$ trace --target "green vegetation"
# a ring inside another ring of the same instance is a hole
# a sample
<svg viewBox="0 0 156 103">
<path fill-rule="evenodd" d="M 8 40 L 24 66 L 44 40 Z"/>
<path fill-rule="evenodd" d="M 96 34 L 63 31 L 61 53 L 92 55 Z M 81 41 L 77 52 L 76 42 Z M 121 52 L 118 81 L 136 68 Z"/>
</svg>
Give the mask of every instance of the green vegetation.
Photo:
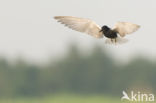
<svg viewBox="0 0 156 103">
<path fill-rule="evenodd" d="M 115 98 L 115 99 L 107 97 L 100 95 L 102 96 L 98 95 L 88 96 L 72 95 L 68 95 L 62 94 L 64 95 L 60 94 L 62 95 L 57 95 L 49 97 L 35 98 L 20 98 L 12 99 L 4 100 L 0 100 L 0 103 L 121 103 L 120 98 L 118 99 Z"/>
<path fill-rule="evenodd" d="M 146 59 L 138 58 L 126 65 L 116 65 L 112 59 L 111 55 L 107 55 L 106 51 L 97 46 L 89 53 L 91 55 L 85 55 L 80 52 L 77 48 L 77 46 L 71 46 L 69 52 L 67 56 L 55 62 L 50 62 L 46 65 L 34 64 L 29 63 L 22 60 L 18 60 L 11 64 L 7 60 L 0 58 L 0 98 L 9 98 L 8 102 L 0 101 L 0 103 L 44 103 L 79 103 L 76 101 L 80 101 L 82 103 L 117 103 L 116 100 L 108 99 L 110 98 L 105 98 L 105 96 L 112 96 L 118 98 L 119 100 L 122 95 L 122 90 L 129 91 L 134 90 L 142 92 L 146 91 L 154 93 L 156 90 L 156 64 L 152 63 Z M 80 94 L 84 95 L 99 94 L 105 95 L 103 97 L 95 96 L 91 97 L 83 98 L 83 96 L 65 96 L 65 98 L 62 96 L 54 96 L 48 98 L 47 96 L 56 94 L 61 92 L 68 93 Z M 18 98 L 20 99 L 15 99 L 15 102 L 11 102 L 10 98 Z M 37 98 L 35 99 L 25 99 L 27 98 Z M 24 99 L 19 98 L 19 97 L 23 97 Z M 4 99 L 5 101 L 8 99 Z"/>
</svg>

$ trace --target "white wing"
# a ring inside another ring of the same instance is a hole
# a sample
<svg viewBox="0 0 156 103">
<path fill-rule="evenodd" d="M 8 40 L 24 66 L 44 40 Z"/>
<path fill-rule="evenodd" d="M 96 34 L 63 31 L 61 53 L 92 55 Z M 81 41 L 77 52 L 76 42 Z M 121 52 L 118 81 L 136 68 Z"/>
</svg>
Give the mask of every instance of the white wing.
<svg viewBox="0 0 156 103">
<path fill-rule="evenodd" d="M 126 22 L 120 22 L 116 23 L 116 24 L 114 28 L 115 31 L 118 32 L 121 37 L 123 37 L 127 34 L 128 34 L 132 33 L 136 31 L 141 27 L 139 25 Z"/>
<path fill-rule="evenodd" d="M 86 33 L 97 38 L 102 38 L 103 36 L 102 32 L 100 32 L 101 28 L 100 26 L 99 26 L 94 22 L 88 19 L 81 18 L 68 16 L 58 16 L 54 17 L 54 18 L 63 24 L 66 24 L 64 25 L 72 29 L 77 31 Z"/>
</svg>

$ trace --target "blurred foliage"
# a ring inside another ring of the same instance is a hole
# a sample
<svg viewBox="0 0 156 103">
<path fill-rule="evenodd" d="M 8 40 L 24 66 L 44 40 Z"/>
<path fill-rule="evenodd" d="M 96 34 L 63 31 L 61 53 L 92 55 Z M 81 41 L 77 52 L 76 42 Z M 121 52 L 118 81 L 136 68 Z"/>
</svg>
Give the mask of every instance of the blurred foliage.
<svg viewBox="0 0 156 103">
<path fill-rule="evenodd" d="M 50 62 L 46 65 L 34 64 L 28 63 L 22 60 L 18 60 L 12 64 L 3 58 L 0 59 L 0 97 L 7 97 L 26 96 L 30 97 L 35 96 L 39 96 L 50 95 L 54 93 L 66 92 L 81 93 L 87 94 L 94 93 L 109 95 L 119 96 L 123 90 L 137 90 L 141 91 L 142 90 L 151 92 L 156 91 L 156 64 L 152 63 L 146 59 L 138 58 L 126 65 L 119 65 L 117 66 L 111 56 L 107 54 L 105 50 L 98 46 L 96 46 L 92 51 L 88 51 L 90 55 L 86 55 L 81 53 L 78 49 L 76 45 L 69 48 L 70 49 L 68 55 L 54 63 L 55 62 Z"/>
<path fill-rule="evenodd" d="M 115 98 L 111 98 L 103 95 L 86 95 L 88 96 L 84 95 L 70 94 L 57 94 L 55 95 L 43 97 L 37 98 L 39 97 L 33 98 L 16 98 L 10 99 L 12 98 L 5 100 L 7 99 L 2 99 L 1 98 L 0 103 L 121 103 L 120 99 Z M 133 103 L 131 102 L 123 102 L 126 103 Z"/>
</svg>

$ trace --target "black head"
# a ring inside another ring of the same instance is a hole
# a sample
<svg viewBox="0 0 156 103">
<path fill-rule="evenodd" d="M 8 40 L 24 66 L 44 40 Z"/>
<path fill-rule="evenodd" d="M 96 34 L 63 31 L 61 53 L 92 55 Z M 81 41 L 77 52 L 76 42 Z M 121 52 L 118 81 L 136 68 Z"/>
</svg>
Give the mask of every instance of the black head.
<svg viewBox="0 0 156 103">
<path fill-rule="evenodd" d="M 101 30 L 101 31 L 105 32 L 110 30 L 110 28 L 108 26 L 104 25 Z"/>
</svg>

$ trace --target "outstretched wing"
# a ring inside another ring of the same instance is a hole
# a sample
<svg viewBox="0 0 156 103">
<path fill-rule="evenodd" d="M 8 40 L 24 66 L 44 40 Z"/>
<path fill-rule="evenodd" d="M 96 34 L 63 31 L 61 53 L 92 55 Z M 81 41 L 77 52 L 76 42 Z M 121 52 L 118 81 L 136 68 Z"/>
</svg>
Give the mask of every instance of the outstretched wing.
<svg viewBox="0 0 156 103">
<path fill-rule="evenodd" d="M 63 24 L 66 24 L 64 25 L 72 29 L 77 31 L 86 33 L 97 38 L 102 38 L 103 36 L 102 32 L 100 32 L 101 28 L 100 26 L 99 26 L 94 22 L 88 19 L 81 18 L 68 16 L 58 16 L 54 17 L 54 18 Z"/>
<path fill-rule="evenodd" d="M 130 34 L 136 31 L 140 28 L 140 26 L 136 24 L 125 22 L 120 22 L 116 23 L 116 24 L 113 30 L 114 30 L 119 33 L 120 36 L 123 37 L 127 34 Z"/>
</svg>

